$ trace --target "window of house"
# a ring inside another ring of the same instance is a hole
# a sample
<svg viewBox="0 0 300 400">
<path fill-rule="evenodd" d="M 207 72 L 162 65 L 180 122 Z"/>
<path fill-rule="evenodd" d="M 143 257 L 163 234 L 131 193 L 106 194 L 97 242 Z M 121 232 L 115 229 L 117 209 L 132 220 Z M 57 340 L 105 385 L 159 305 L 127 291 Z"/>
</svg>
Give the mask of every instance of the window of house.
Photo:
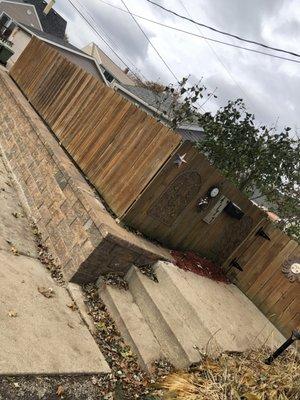
<svg viewBox="0 0 300 400">
<path fill-rule="evenodd" d="M 3 13 L 2 12 L 0 19 L 0 24 L 4 27 L 9 27 L 9 26 L 12 21 L 12 20 L 7 14 Z"/>
<path fill-rule="evenodd" d="M 11 34 L 16 25 L 15 24 L 12 19 L 7 14 L 3 12 L 0 17 L 0 35 L 4 37 L 5 38 L 9 38 L 9 37 Z"/>
<path fill-rule="evenodd" d="M 114 80 L 114 78 L 106 69 L 104 72 L 104 75 L 107 81 L 110 83 Z"/>
</svg>

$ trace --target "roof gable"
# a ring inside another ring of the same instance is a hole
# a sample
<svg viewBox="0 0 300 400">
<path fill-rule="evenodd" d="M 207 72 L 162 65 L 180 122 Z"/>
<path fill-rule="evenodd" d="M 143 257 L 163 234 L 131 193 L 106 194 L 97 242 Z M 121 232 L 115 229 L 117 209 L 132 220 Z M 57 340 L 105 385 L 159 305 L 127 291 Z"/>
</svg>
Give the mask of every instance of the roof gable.
<svg viewBox="0 0 300 400">
<path fill-rule="evenodd" d="M 36 13 L 41 25 L 42 30 L 47 33 L 51 34 L 55 36 L 63 39 L 65 35 L 67 23 L 53 8 L 47 15 L 44 14 L 44 10 L 48 3 L 42 0 L 3 0 L 3 2 L 19 4 L 25 4 L 34 6 Z M 20 19 L 19 22 L 23 22 Z M 27 23 L 24 20 L 23 23 Z"/>
<path fill-rule="evenodd" d="M 95 58 L 99 64 L 113 76 L 116 80 L 125 85 L 134 85 L 134 83 L 130 77 L 113 61 L 94 43 L 90 43 L 90 44 L 86 46 L 82 49 L 85 53 L 89 54 Z"/>
<path fill-rule="evenodd" d="M 4 0 L 2 1 L 0 0 L 0 14 L 3 12 L 15 21 L 20 22 L 41 30 L 43 29 L 38 16 L 36 10 L 34 6 L 30 4 L 26 4 L 21 1 Z"/>
</svg>

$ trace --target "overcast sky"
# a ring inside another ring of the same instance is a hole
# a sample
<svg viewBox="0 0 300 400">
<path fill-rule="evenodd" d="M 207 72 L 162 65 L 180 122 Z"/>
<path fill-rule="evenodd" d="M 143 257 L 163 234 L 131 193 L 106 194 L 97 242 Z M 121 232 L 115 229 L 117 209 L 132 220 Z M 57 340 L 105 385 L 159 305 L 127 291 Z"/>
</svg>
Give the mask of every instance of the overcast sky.
<svg viewBox="0 0 300 400">
<path fill-rule="evenodd" d="M 278 119 L 278 126 L 289 125 L 293 128 L 300 128 L 300 64 L 269 57 L 210 42 L 167 29 L 143 20 L 138 20 L 150 39 L 178 78 L 190 75 L 192 80 L 197 81 L 202 77 L 205 85 L 211 90 L 217 89 L 217 102 L 211 101 L 204 106 L 207 110 L 213 111 L 219 106 L 224 104 L 230 99 L 243 98 L 250 111 L 255 113 L 258 122 L 273 125 Z M 155 0 L 159 3 L 183 15 L 187 15 L 186 8 L 193 19 L 225 31 L 274 46 L 300 53 L 300 5 L 298 0 Z M 97 23 L 98 28 L 122 59 L 135 71 L 133 64 L 146 78 L 168 84 L 175 80 L 145 38 L 129 14 L 124 13 L 104 4 L 101 0 L 72 0 L 93 24 Z M 213 32 L 204 28 L 199 29 L 190 22 L 184 21 L 150 4 L 145 0 L 124 0 L 132 12 L 160 22 L 193 32 L 239 45 L 244 45 L 238 41 Z M 79 15 L 68 0 L 56 0 L 56 8 L 68 21 L 68 34 L 70 42 L 81 48 L 93 40 L 119 64 L 120 62 Z M 124 5 L 121 0 L 104 0 L 124 9 Z M 264 51 L 263 49 L 253 45 L 244 44 L 245 46 Z"/>
</svg>

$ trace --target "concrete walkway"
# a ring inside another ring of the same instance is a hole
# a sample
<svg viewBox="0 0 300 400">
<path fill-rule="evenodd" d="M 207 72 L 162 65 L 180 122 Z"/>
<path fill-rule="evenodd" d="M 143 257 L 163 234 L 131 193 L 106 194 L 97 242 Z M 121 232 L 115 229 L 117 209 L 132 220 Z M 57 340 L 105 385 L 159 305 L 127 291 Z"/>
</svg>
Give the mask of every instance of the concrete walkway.
<svg viewBox="0 0 300 400">
<path fill-rule="evenodd" d="M 72 301 L 66 289 L 55 284 L 45 267 L 38 261 L 36 246 L 29 222 L 25 217 L 11 179 L 0 156 L 0 355 L 0 375 L 63 374 L 84 374 L 109 373 L 109 367 L 89 331 L 77 312 L 68 307 Z"/>
</svg>

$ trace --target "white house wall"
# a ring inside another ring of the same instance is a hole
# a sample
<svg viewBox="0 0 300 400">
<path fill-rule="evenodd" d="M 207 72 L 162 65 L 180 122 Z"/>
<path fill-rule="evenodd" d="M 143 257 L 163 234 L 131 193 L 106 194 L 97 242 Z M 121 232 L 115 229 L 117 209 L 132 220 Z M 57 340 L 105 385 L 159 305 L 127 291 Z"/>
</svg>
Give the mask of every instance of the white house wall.
<svg viewBox="0 0 300 400">
<path fill-rule="evenodd" d="M 9 59 L 7 66 L 8 70 L 12 67 L 31 40 L 31 35 L 18 28 L 17 27 L 9 38 L 13 43 L 12 49 L 14 52 L 13 56 Z"/>
</svg>

